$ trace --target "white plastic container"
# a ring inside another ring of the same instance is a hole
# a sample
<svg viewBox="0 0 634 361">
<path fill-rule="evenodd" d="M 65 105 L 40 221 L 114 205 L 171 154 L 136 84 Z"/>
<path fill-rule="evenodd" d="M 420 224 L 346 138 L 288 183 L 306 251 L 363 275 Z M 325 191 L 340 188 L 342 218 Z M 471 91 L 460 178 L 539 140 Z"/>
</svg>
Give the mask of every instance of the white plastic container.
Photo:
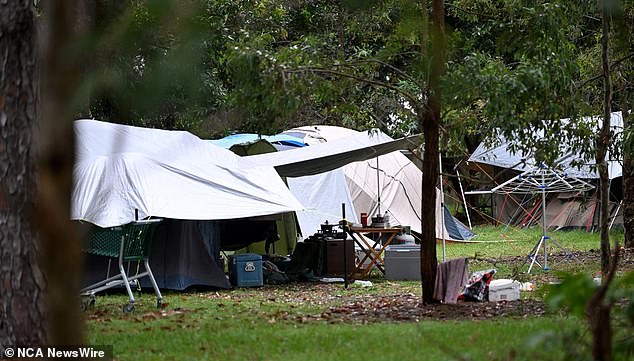
<svg viewBox="0 0 634 361">
<path fill-rule="evenodd" d="M 497 280 L 492 280 L 489 285 L 489 302 L 510 301 L 519 300 L 520 296 L 520 282 L 509 279 L 499 279 Z"/>
</svg>

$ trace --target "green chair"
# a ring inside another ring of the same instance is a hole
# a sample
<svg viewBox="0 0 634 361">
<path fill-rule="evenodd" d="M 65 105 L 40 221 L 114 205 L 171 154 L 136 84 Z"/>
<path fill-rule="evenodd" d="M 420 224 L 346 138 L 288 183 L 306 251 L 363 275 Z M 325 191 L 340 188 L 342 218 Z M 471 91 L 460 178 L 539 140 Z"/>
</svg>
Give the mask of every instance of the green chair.
<svg viewBox="0 0 634 361">
<path fill-rule="evenodd" d="M 89 237 L 86 253 L 118 260 L 119 273 L 109 278 L 110 270 L 110 259 L 106 279 L 81 289 L 81 296 L 86 300 L 81 303 L 84 310 L 95 302 L 95 294 L 104 290 L 124 285 L 129 296 L 129 303 L 123 306 L 123 312 L 128 313 L 134 310 L 135 299 L 130 284 L 138 284 L 138 279 L 147 276 L 150 280 L 156 295 L 158 308 L 162 307 L 162 297 L 149 264 L 149 257 L 154 230 L 162 219 L 153 219 L 137 221 L 121 226 L 106 228 L 95 227 Z M 126 270 L 123 263 L 127 263 L 127 271 L 130 267 L 130 262 L 137 261 L 137 271 L 142 261 L 146 271 L 130 276 Z"/>
</svg>

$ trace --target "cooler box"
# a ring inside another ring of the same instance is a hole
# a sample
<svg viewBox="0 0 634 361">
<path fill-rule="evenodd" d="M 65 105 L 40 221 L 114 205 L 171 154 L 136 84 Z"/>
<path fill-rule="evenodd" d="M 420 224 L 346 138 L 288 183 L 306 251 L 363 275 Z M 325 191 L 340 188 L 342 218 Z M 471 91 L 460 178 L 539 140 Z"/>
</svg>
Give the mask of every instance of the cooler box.
<svg viewBox="0 0 634 361">
<path fill-rule="evenodd" d="M 500 279 L 496 280 L 492 280 L 489 285 L 489 302 L 508 301 L 512 301 L 520 299 L 520 284 L 518 281 L 514 281 L 510 279 Z"/>
<path fill-rule="evenodd" d="M 255 254 L 248 253 L 246 254 L 237 254 L 228 257 L 229 263 L 229 277 L 231 284 L 237 287 L 259 287 L 263 286 L 262 256 Z"/>
<path fill-rule="evenodd" d="M 339 276 L 343 277 L 345 272 L 344 269 L 344 239 L 327 239 L 325 242 L 325 255 L 324 259 L 325 263 L 324 265 L 325 274 L 332 276 Z M 354 241 L 351 239 L 347 239 L 345 244 L 346 248 L 346 259 L 348 275 L 351 275 L 355 269 Z"/>
<path fill-rule="evenodd" d="M 389 280 L 421 280 L 420 267 L 420 245 L 416 244 L 404 244 L 400 245 L 389 245 L 384 252 L 385 278 Z"/>
</svg>

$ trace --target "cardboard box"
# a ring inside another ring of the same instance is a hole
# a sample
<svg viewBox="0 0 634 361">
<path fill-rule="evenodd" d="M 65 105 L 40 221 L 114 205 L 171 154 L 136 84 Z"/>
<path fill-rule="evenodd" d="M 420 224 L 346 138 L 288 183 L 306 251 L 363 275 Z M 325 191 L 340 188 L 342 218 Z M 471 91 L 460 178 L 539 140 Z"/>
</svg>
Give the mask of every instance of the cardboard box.
<svg viewBox="0 0 634 361">
<path fill-rule="evenodd" d="M 259 287 L 263 286 L 262 256 L 255 254 L 248 253 L 246 254 L 238 254 L 229 256 L 229 277 L 231 284 L 237 287 Z"/>
<path fill-rule="evenodd" d="M 420 267 L 420 245 L 414 244 L 403 244 L 401 245 L 391 245 L 387 247 L 384 253 L 385 274 L 385 278 L 389 280 L 421 280 Z"/>
<path fill-rule="evenodd" d="M 519 300 L 520 296 L 520 282 L 509 279 L 499 279 L 497 280 L 492 280 L 489 285 L 489 302 L 510 301 Z"/>
</svg>

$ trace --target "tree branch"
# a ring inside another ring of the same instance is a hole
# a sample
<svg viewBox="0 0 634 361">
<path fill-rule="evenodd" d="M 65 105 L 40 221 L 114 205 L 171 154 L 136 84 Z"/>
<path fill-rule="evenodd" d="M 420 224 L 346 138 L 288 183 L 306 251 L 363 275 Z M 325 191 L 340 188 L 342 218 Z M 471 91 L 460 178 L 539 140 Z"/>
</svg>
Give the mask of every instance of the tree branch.
<svg viewBox="0 0 634 361">
<path fill-rule="evenodd" d="M 386 67 L 390 69 L 398 74 L 403 77 L 411 81 L 412 82 L 421 89 L 421 91 L 426 88 L 415 79 L 414 78 L 403 71 L 390 64 L 380 60 L 373 58 L 371 59 L 361 60 L 353 62 L 352 63 L 352 64 L 357 63 L 376 63 Z"/>
<path fill-rule="evenodd" d="M 499 17 L 495 15 L 487 14 L 468 10 L 454 4 L 447 4 L 448 7 L 451 7 L 463 13 L 471 15 L 474 15 L 488 19 L 497 20 L 499 20 Z"/>
<path fill-rule="evenodd" d="M 610 67 L 612 68 L 617 66 L 633 57 L 634 57 L 634 53 L 630 53 L 624 57 L 613 62 Z M 578 86 L 576 88 L 578 89 L 588 84 L 589 83 L 603 78 L 604 74 L 602 73 L 586 80 Z"/>
<path fill-rule="evenodd" d="M 365 78 L 352 74 L 336 70 L 312 67 L 301 67 L 289 70 L 284 70 L 284 73 L 288 74 L 297 73 L 309 73 L 326 74 L 353 79 L 365 83 L 379 86 L 396 92 L 402 95 L 410 101 L 411 101 L 417 110 L 420 104 L 419 104 L 421 100 L 412 94 L 393 85 L 385 82 Z"/>
</svg>

